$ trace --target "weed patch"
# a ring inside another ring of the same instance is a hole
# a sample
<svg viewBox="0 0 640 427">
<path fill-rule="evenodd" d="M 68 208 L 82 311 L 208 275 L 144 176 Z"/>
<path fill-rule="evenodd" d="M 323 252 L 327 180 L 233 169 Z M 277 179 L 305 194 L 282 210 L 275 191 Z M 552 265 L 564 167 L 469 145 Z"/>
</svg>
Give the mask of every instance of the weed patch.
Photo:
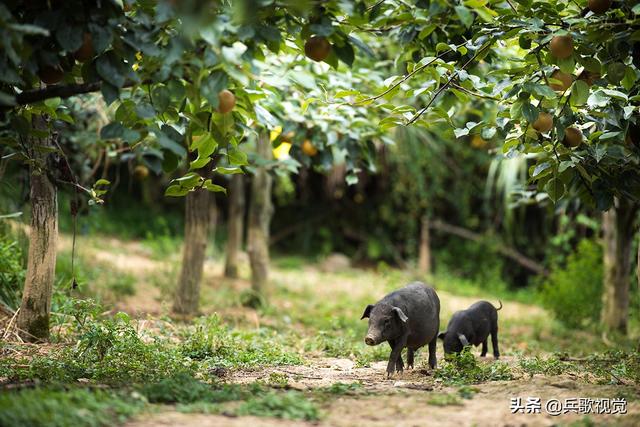
<svg viewBox="0 0 640 427">
<path fill-rule="evenodd" d="M 441 367 L 435 371 L 435 378 L 439 379 L 446 384 L 476 384 L 488 381 L 494 381 L 509 380 L 513 378 L 510 368 L 506 363 L 500 362 L 496 362 L 485 364 L 480 364 L 467 346 L 461 353 L 451 355 L 448 360 L 444 360 Z"/>
</svg>

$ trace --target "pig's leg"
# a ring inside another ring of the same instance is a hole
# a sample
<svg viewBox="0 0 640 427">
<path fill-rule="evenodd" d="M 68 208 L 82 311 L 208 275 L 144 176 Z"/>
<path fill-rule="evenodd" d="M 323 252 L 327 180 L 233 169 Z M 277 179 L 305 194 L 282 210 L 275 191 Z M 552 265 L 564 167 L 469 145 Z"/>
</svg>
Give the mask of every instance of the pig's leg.
<svg viewBox="0 0 640 427">
<path fill-rule="evenodd" d="M 494 358 L 498 359 L 500 355 L 498 345 L 498 331 L 496 326 L 491 333 L 492 342 Z"/>
<path fill-rule="evenodd" d="M 395 367 L 396 371 L 401 372 L 403 371 L 404 367 L 403 358 L 402 360 L 402 355 L 401 352 L 397 360 L 396 361 Z M 394 350 L 393 349 L 395 345 L 395 340 L 389 340 L 388 342 L 392 350 Z"/>
<path fill-rule="evenodd" d="M 413 369 L 414 365 L 414 350 L 410 348 L 408 348 L 407 351 L 407 367 L 411 369 Z"/>
<path fill-rule="evenodd" d="M 482 342 L 482 346 L 481 357 L 485 357 L 488 349 L 488 337 Z"/>
<path fill-rule="evenodd" d="M 402 349 L 406 346 L 407 337 L 404 336 L 396 340 L 390 341 L 388 343 L 392 346 L 392 350 L 389 359 L 387 369 L 387 378 L 393 374 L 399 359 L 401 356 Z"/>
<path fill-rule="evenodd" d="M 429 344 L 429 356 L 428 361 L 431 368 L 434 369 L 437 367 L 436 353 L 437 343 L 437 338 L 438 340 L 437 333 L 436 335 Z"/>
<path fill-rule="evenodd" d="M 400 355 L 397 360 L 396 363 L 396 372 L 403 372 L 404 368 L 404 365 L 402 355 Z"/>
</svg>

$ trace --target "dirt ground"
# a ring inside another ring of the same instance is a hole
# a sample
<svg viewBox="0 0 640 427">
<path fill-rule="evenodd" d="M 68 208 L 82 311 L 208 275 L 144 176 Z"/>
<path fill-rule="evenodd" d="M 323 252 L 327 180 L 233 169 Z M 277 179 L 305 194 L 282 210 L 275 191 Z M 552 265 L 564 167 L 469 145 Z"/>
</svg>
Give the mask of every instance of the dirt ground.
<svg viewBox="0 0 640 427">
<path fill-rule="evenodd" d="M 363 388 L 351 394 L 344 395 L 320 405 L 323 417 L 320 422 L 306 422 L 267 418 L 182 413 L 169 406 L 152 413 L 142 414 L 127 423 L 127 427 L 173 426 L 291 426 L 310 425 L 348 427 L 370 426 L 544 426 L 572 424 L 636 426 L 640 425 L 640 401 L 629 402 L 625 415 L 590 415 L 587 421 L 583 415 L 571 412 L 554 417 L 545 412 L 544 405 L 549 399 L 594 398 L 611 398 L 621 395 L 637 395 L 640 391 L 632 386 L 596 385 L 571 376 L 522 375 L 510 381 L 489 382 L 474 386 L 478 392 L 469 399 L 462 399 L 454 405 L 441 406 L 432 402 L 434 395 L 455 394 L 459 388 L 446 386 L 439 382 L 425 369 L 410 370 L 387 379 L 385 372 L 386 362 L 373 363 L 370 367 L 356 367 L 352 360 L 331 358 L 307 359 L 307 365 L 235 371 L 229 373 L 225 380 L 236 383 L 247 383 L 259 380 L 267 380 L 273 372 L 287 376 L 289 388 L 304 391 L 334 384 L 360 382 Z M 83 247 L 84 253 L 119 270 L 137 275 L 137 294 L 118 302 L 118 309 L 140 315 L 159 315 L 167 304 L 158 289 L 145 280 L 147 273 L 167 271 L 167 264 L 150 258 L 145 248 L 137 242 L 105 242 L 105 247 L 118 246 L 118 252 L 92 247 Z M 304 267 L 303 275 L 298 271 L 273 269 L 271 280 L 294 291 L 311 287 L 319 298 L 339 298 L 342 292 L 358 292 L 378 298 L 382 291 L 366 277 L 354 276 L 348 290 L 326 272 L 310 267 Z M 221 278 L 222 266 L 218 263 L 206 262 L 203 287 L 230 286 L 239 290 L 249 285 L 246 280 L 231 281 Z M 540 307 L 511 302 L 500 312 L 501 318 L 542 317 L 548 315 Z M 524 403 L 529 397 L 542 399 L 542 412 L 537 414 L 512 413 L 510 406 L 512 398 L 521 398 Z M 443 313 L 449 313 L 476 300 L 439 291 Z M 253 310 L 234 308 L 232 315 L 242 317 L 257 324 L 261 321 Z M 500 359 L 513 365 L 517 362 L 511 357 L 507 356 Z M 60 246 L 68 248 L 69 242 L 63 239 Z M 417 366 L 424 354 L 417 353 Z M 488 357 L 482 363 L 493 363 L 493 359 Z M 287 301 L 280 303 L 283 309 L 287 309 Z M 438 359 L 443 358 L 439 347 Z"/>
<path fill-rule="evenodd" d="M 253 371 L 241 371 L 232 373 L 229 382 L 246 383 L 261 379 L 266 381 L 273 372 L 288 376 L 290 388 L 302 391 L 326 386 L 338 382 L 349 383 L 358 381 L 363 385 L 363 390 L 353 395 L 342 396 L 321 408 L 324 415 L 323 420 L 316 423 L 253 417 L 232 417 L 221 415 L 187 414 L 169 410 L 154 414 L 141 416 L 128 423 L 127 427 L 174 426 L 294 426 L 311 425 L 344 427 L 371 426 L 534 426 L 563 425 L 582 420 L 584 415 L 572 413 L 555 416 L 543 413 L 537 414 L 512 413 L 510 408 L 511 398 L 520 397 L 525 401 L 530 397 L 540 397 L 543 404 L 550 399 L 560 400 L 583 397 L 594 398 L 610 398 L 617 395 L 622 391 L 620 386 L 601 386 L 581 382 L 567 375 L 548 377 L 541 375 L 523 377 L 510 381 L 497 381 L 474 386 L 479 391 L 470 399 L 463 399 L 459 405 L 440 406 L 428 403 L 434 394 L 456 393 L 456 388 L 446 387 L 434 380 L 428 371 L 418 369 L 404 372 L 389 379 L 385 379 L 385 362 L 374 363 L 370 368 L 356 368 L 350 359 L 314 359 L 308 366 L 291 366 Z M 627 415 L 591 415 L 589 420 L 598 425 L 640 426 L 640 403 L 633 402 L 627 405 Z M 505 361 L 510 364 L 513 360 L 507 357 Z M 634 393 L 632 388 L 624 387 L 629 392 Z"/>
</svg>

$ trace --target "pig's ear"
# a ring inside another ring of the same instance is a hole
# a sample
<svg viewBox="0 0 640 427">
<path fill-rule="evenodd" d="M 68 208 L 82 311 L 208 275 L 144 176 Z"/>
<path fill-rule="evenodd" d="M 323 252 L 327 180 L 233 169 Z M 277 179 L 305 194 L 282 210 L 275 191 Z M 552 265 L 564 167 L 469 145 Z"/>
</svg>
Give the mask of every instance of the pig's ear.
<svg viewBox="0 0 640 427">
<path fill-rule="evenodd" d="M 458 337 L 463 346 L 468 346 L 470 345 L 467 338 L 462 334 L 458 334 Z"/>
<path fill-rule="evenodd" d="M 397 307 L 393 307 L 392 310 L 397 313 L 397 314 L 401 321 L 406 323 L 408 319 L 408 318 L 405 314 L 401 309 Z"/>
<path fill-rule="evenodd" d="M 446 335 L 446 331 L 444 332 L 439 333 L 438 338 L 442 340 L 444 340 Z"/>
<path fill-rule="evenodd" d="M 369 318 L 371 310 L 375 307 L 373 305 L 369 304 L 365 309 L 363 314 L 360 320 L 364 319 L 365 318 Z"/>
</svg>

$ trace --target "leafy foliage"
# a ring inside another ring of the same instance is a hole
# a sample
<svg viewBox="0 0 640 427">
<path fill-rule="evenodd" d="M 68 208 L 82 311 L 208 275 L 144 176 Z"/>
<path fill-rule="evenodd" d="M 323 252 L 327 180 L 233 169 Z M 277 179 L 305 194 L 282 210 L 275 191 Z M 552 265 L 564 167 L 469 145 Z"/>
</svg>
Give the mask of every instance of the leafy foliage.
<svg viewBox="0 0 640 427">
<path fill-rule="evenodd" d="M 19 307 L 24 279 L 25 272 L 22 263 L 22 258 L 21 249 L 18 242 L 7 237 L 0 237 L 0 302 L 15 310 Z"/>
<path fill-rule="evenodd" d="M 602 249 L 598 243 L 592 240 L 584 239 L 577 246 L 576 251 L 568 256 L 566 266 L 558 264 L 554 266 L 548 279 L 541 288 L 541 293 L 543 304 L 552 311 L 559 320 L 571 327 L 583 327 L 587 324 L 593 324 L 599 319 L 601 304 L 601 297 L 603 277 Z"/>
</svg>

